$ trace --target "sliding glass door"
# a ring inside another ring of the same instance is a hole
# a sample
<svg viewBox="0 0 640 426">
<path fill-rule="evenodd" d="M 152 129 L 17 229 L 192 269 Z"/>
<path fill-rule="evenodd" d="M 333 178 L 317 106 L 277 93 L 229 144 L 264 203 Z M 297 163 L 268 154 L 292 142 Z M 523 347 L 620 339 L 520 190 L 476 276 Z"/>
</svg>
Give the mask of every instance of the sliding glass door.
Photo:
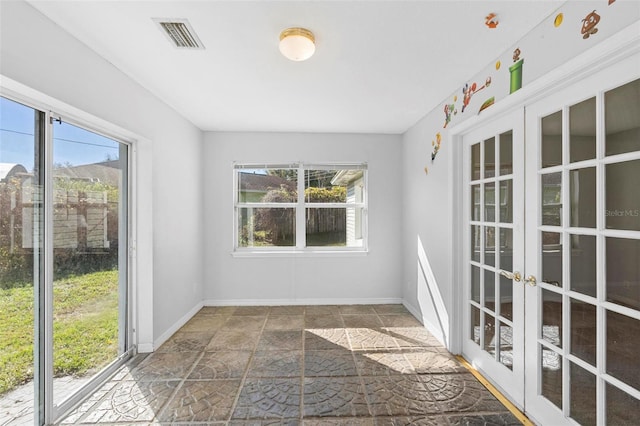
<svg viewBox="0 0 640 426">
<path fill-rule="evenodd" d="M 2 275 L 0 359 L 10 367 L 2 371 L 0 400 L 3 411 L 20 424 L 35 416 L 37 424 L 53 422 L 99 384 L 129 355 L 130 342 L 128 312 L 128 144 L 91 131 L 54 114 L 42 112 L 3 98 L 0 167 L 0 271 Z M 21 411 L 12 409 L 10 404 L 18 398 L 30 400 Z"/>
</svg>

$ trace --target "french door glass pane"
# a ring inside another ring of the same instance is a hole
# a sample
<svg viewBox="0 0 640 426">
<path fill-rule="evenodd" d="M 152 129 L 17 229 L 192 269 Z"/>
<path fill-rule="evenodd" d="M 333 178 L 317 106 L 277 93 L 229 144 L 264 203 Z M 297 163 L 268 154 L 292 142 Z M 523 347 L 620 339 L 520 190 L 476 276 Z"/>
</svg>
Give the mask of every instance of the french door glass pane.
<svg viewBox="0 0 640 426">
<path fill-rule="evenodd" d="M 560 294 L 547 290 L 542 290 L 541 300 L 542 304 L 542 338 L 555 346 L 562 347 L 562 297 Z"/>
<path fill-rule="evenodd" d="M 640 417 L 640 401 L 629 394 L 621 390 L 610 384 L 606 384 L 606 420 L 608 425 L 631 425 L 637 422 Z"/>
<path fill-rule="evenodd" d="M 596 290 L 596 237 L 588 235 L 570 235 L 572 245 L 570 273 L 571 277 L 571 290 L 594 297 L 597 295 Z"/>
<path fill-rule="evenodd" d="M 495 228 L 491 226 L 487 226 L 485 229 L 485 252 L 484 263 L 488 265 L 495 266 L 496 248 L 496 237 Z"/>
<path fill-rule="evenodd" d="M 503 223 L 513 223 L 513 190 L 512 179 L 500 181 L 500 197 L 499 202 L 500 216 L 499 221 Z"/>
<path fill-rule="evenodd" d="M 562 408 L 562 391 L 563 385 L 562 360 L 562 356 L 553 350 L 545 348 L 546 347 L 540 344 L 539 349 L 541 356 L 540 360 L 541 372 L 541 394 L 554 404 L 559 408 Z"/>
<path fill-rule="evenodd" d="M 481 219 L 480 216 L 481 207 L 480 206 L 480 185 L 471 185 L 471 209 L 472 207 L 471 216 L 471 220 L 475 221 L 479 221 Z"/>
<path fill-rule="evenodd" d="M 571 353 L 577 356 L 583 360 L 594 366 L 596 362 L 596 306 L 573 299 L 570 301 L 570 308 L 571 334 L 570 338 L 571 344 Z"/>
<path fill-rule="evenodd" d="M 570 173 L 571 227 L 581 227 L 596 228 L 596 171 L 595 167 L 590 167 L 582 169 L 572 170 Z"/>
<path fill-rule="evenodd" d="M 284 246 L 290 247 L 295 245 L 295 208 L 238 208 L 238 247 Z"/>
<path fill-rule="evenodd" d="M 640 368 L 638 368 L 638 348 L 640 348 L 640 320 L 633 318 L 611 311 L 607 311 L 606 316 L 606 334 L 607 338 L 606 353 L 606 371 L 613 376 L 640 391 Z"/>
<path fill-rule="evenodd" d="M 484 178 L 495 177 L 495 137 L 484 141 Z"/>
<path fill-rule="evenodd" d="M 544 174 L 541 176 L 542 186 L 542 225 L 547 225 L 562 226 L 562 175 L 559 173 Z"/>
<path fill-rule="evenodd" d="M 54 404 L 58 405 L 96 374 L 124 352 L 124 312 L 122 292 L 126 290 L 126 261 L 126 250 L 120 251 L 121 238 L 126 239 L 124 215 L 126 204 L 122 201 L 125 190 L 127 163 L 126 147 L 116 141 L 75 126 L 63 122 L 54 125 L 53 162 L 53 346 Z"/>
<path fill-rule="evenodd" d="M 499 325 L 500 347 L 500 354 L 499 359 L 501 363 L 511 370 L 513 369 L 513 331 L 512 327 L 504 323 L 500 322 Z"/>
<path fill-rule="evenodd" d="M 596 150 L 596 102 L 595 97 L 570 107 L 570 116 L 569 120 L 570 130 L 570 162 L 572 163 L 595 158 Z"/>
<path fill-rule="evenodd" d="M 500 315 L 505 318 L 511 321 L 513 320 L 513 282 L 512 280 L 502 276 L 500 276 Z"/>
<path fill-rule="evenodd" d="M 471 180 L 476 180 L 480 179 L 480 143 L 475 143 L 477 144 L 472 145 L 471 150 Z"/>
<path fill-rule="evenodd" d="M 43 194 L 41 183 L 39 147 L 43 123 L 43 113 L 0 96 L 0 416 L 10 424 L 34 424 L 34 332 L 39 313 L 33 309 L 39 298 L 39 284 L 41 271 L 39 266 L 41 244 L 40 223 Z"/>
<path fill-rule="evenodd" d="M 499 136 L 500 146 L 500 166 L 499 171 L 501 176 L 504 175 L 508 175 L 513 173 L 513 145 L 513 131 L 509 131 L 504 133 Z"/>
<path fill-rule="evenodd" d="M 611 155 L 636 151 L 640 151 L 640 137 L 638 137 L 640 130 L 640 79 L 638 79 L 605 93 L 605 107 L 606 155 Z"/>
<path fill-rule="evenodd" d="M 640 268 L 638 268 L 640 256 L 640 240 L 606 237 L 606 300 L 610 302 L 616 303 L 633 309 L 640 310 Z"/>
<path fill-rule="evenodd" d="M 605 166 L 606 175 L 605 188 L 606 194 L 605 217 L 607 229 L 630 230 L 640 231 L 640 191 L 638 187 L 638 182 L 640 182 L 640 160 L 633 160 L 624 162 L 609 164 Z"/>
<path fill-rule="evenodd" d="M 562 111 L 557 112 L 545 117 L 541 121 L 541 167 L 544 168 L 556 166 L 562 164 Z"/>
<path fill-rule="evenodd" d="M 496 194 L 496 182 L 485 183 L 485 212 L 484 221 L 489 222 L 495 222 L 496 220 L 495 210 Z"/>
<path fill-rule="evenodd" d="M 492 311 L 495 311 L 495 272 L 485 269 L 484 272 L 484 307 Z"/>
<path fill-rule="evenodd" d="M 574 363 L 570 363 L 570 383 L 571 387 L 570 392 L 571 398 L 570 413 L 571 417 L 577 421 L 581 425 L 596 425 L 596 377 L 592 374 Z"/>
<path fill-rule="evenodd" d="M 471 267 L 471 300 L 472 300 L 480 305 L 480 296 L 481 292 L 480 290 L 481 286 L 480 277 L 480 267 L 473 265 Z"/>
<path fill-rule="evenodd" d="M 472 339 L 476 344 L 480 345 L 480 327 L 481 329 L 480 320 L 480 310 L 474 306 L 470 306 L 471 312 L 470 319 L 471 323 L 471 327 L 470 334 Z"/>
<path fill-rule="evenodd" d="M 542 250 L 541 264 L 542 276 L 542 281 L 560 287 L 562 286 L 562 253 L 561 234 L 552 232 L 541 232 Z"/>
<path fill-rule="evenodd" d="M 481 227 L 477 225 L 471 225 L 471 242 L 470 246 L 471 252 L 471 260 L 478 262 L 480 261 L 480 249 L 481 245 L 480 238 Z"/>
</svg>

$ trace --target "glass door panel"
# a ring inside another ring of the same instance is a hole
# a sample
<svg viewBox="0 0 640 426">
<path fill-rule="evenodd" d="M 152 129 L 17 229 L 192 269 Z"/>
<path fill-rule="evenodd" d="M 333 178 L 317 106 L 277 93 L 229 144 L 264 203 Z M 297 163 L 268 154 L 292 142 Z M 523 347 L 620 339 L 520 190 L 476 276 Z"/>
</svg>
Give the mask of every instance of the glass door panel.
<svg viewBox="0 0 640 426">
<path fill-rule="evenodd" d="M 638 266 L 640 257 L 640 194 L 637 187 L 640 180 L 640 146 L 637 142 L 640 131 L 640 79 L 602 90 L 602 83 L 613 84 L 605 71 L 587 81 L 568 88 L 530 107 L 527 112 L 527 164 L 534 166 L 527 169 L 527 210 L 533 212 L 527 219 L 526 270 L 538 278 L 537 286 L 527 288 L 526 346 L 537 349 L 526 354 L 527 389 L 525 405 L 536 421 L 545 424 L 569 424 L 571 419 L 581 424 L 624 424 L 625 419 L 640 419 L 640 376 L 636 351 L 640 346 L 640 277 Z"/>
<path fill-rule="evenodd" d="M 38 266 L 40 260 L 42 203 L 43 190 L 41 183 L 40 149 L 43 138 L 44 113 L 5 98 L 0 98 L 0 415 L 10 424 L 34 424 L 34 397 L 40 382 L 37 372 L 40 365 L 34 357 L 34 345 L 37 326 L 40 321 L 39 311 L 34 308 L 39 300 L 41 276 Z"/>
<path fill-rule="evenodd" d="M 126 254 L 126 214 L 127 148 L 119 142 L 64 122 L 55 122 L 53 128 L 53 266 L 52 298 L 53 302 L 53 405 L 60 408 L 64 401 L 85 385 L 98 373 L 124 353 L 126 348 Z"/>
</svg>

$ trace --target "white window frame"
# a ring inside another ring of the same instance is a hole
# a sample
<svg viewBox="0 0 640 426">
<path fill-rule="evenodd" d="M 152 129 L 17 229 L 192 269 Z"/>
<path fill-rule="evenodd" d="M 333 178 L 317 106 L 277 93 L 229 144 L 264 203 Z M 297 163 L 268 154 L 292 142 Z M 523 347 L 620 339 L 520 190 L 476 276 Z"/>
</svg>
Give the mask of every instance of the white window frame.
<svg viewBox="0 0 640 426">
<path fill-rule="evenodd" d="M 236 257 L 262 255 L 310 255 L 333 254 L 368 254 L 368 163 L 310 163 L 296 162 L 274 163 L 255 163 L 233 162 L 233 248 L 232 255 Z M 239 212 L 240 208 L 293 208 L 295 212 L 295 246 L 239 247 Z M 353 208 L 362 210 L 361 228 L 362 236 L 362 244 L 357 246 L 306 246 L 306 208 Z M 297 201 L 289 203 L 277 203 L 243 202 L 238 199 L 239 189 L 239 172 L 245 169 L 297 169 Z M 306 170 L 362 170 L 363 174 L 362 179 L 364 186 L 362 193 L 362 201 L 349 203 L 310 203 L 305 201 L 305 183 L 304 178 Z"/>
</svg>

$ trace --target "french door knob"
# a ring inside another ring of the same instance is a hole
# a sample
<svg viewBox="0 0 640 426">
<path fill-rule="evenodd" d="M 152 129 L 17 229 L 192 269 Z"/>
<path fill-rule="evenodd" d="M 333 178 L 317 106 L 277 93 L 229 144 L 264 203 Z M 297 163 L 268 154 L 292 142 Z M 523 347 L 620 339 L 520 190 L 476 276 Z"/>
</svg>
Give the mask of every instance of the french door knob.
<svg viewBox="0 0 640 426">
<path fill-rule="evenodd" d="M 528 277 L 524 279 L 524 283 L 528 284 L 529 286 L 533 287 L 537 285 L 537 281 L 535 276 L 531 275 L 528 276 Z"/>
<path fill-rule="evenodd" d="M 517 282 L 520 282 L 522 278 L 521 273 L 517 271 L 512 273 L 512 272 L 507 271 L 503 270 L 500 270 L 500 275 L 501 275 L 509 279 L 513 280 Z"/>
</svg>

